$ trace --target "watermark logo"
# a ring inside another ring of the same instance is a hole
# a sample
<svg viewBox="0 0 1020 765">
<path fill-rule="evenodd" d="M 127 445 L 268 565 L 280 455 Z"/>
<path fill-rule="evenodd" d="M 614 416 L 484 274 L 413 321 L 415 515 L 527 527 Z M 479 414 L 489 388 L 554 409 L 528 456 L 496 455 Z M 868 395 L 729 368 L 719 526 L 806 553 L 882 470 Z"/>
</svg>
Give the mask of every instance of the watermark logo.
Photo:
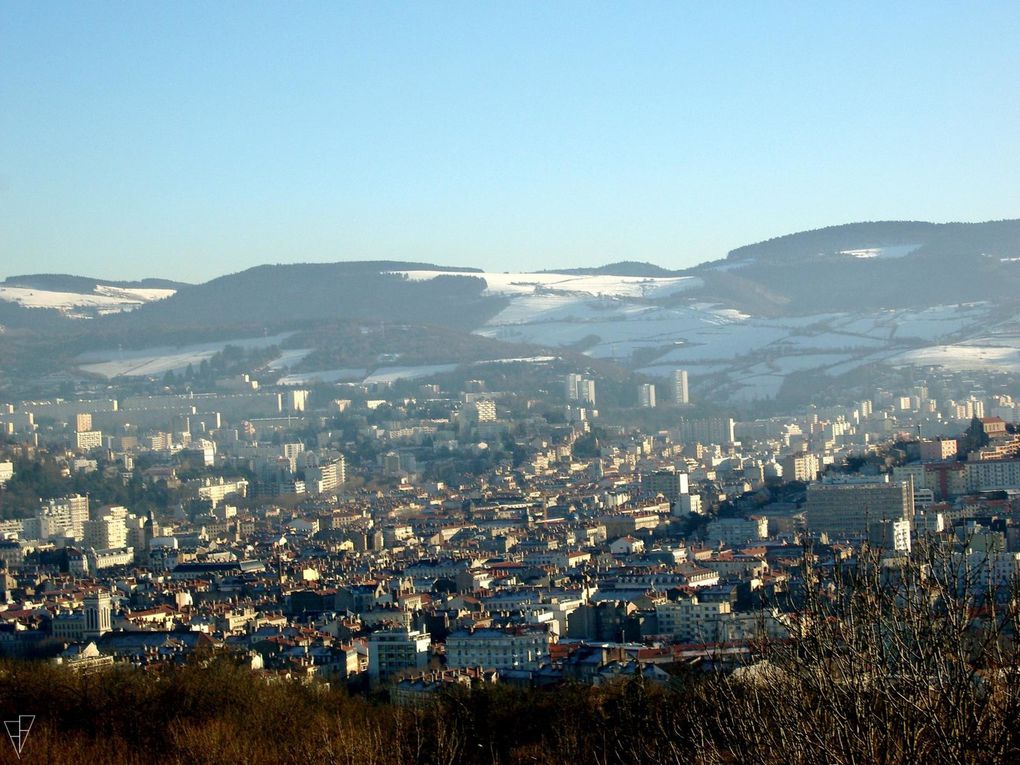
<svg viewBox="0 0 1020 765">
<path fill-rule="evenodd" d="M 7 732 L 19 759 L 28 736 L 35 719 L 35 715 L 21 715 L 15 720 L 8 720 L 4 722 Z"/>
</svg>

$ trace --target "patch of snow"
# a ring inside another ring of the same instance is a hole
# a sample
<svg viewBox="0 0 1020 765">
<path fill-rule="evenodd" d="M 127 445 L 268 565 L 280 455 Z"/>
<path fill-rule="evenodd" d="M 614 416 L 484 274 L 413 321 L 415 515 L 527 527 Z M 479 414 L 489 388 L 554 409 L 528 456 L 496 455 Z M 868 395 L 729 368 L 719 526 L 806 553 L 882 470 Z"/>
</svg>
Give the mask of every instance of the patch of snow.
<svg viewBox="0 0 1020 765">
<path fill-rule="evenodd" d="M 903 353 L 889 359 L 889 363 L 895 366 L 913 365 L 918 366 L 938 366 L 958 370 L 975 370 L 1020 372 L 1020 348 L 1010 347 L 955 344 L 932 346 Z"/>
<path fill-rule="evenodd" d="M 268 365 L 268 369 L 278 371 L 290 368 L 298 364 L 311 353 L 315 349 L 307 348 L 301 349 L 289 349 L 281 351 L 280 355 Z"/>
<path fill-rule="evenodd" d="M 535 356 L 533 357 L 505 358 L 478 361 L 473 363 L 476 365 L 503 364 L 520 363 L 542 364 L 554 361 L 559 357 L 553 356 Z"/>
<path fill-rule="evenodd" d="M 96 286 L 95 294 L 117 298 L 129 301 L 152 302 L 163 300 L 176 294 L 176 289 L 146 288 L 121 288 L 101 284 Z"/>
<path fill-rule="evenodd" d="M 552 321 L 586 321 L 612 319 L 627 320 L 636 314 L 652 309 L 652 306 L 640 305 L 613 297 L 595 297 L 558 294 L 536 294 L 516 296 L 510 300 L 509 305 L 486 323 L 490 326 L 523 324 Z"/>
<path fill-rule="evenodd" d="M 831 350 L 871 348 L 885 344 L 882 339 L 865 336 L 832 332 L 823 332 L 818 334 L 791 334 L 773 344 L 775 346 L 794 349 Z"/>
<path fill-rule="evenodd" d="M 440 364 L 438 365 L 380 367 L 364 379 L 364 383 L 383 383 L 392 382 L 403 379 L 415 379 L 452 371 L 457 368 L 458 364 Z"/>
<path fill-rule="evenodd" d="M 267 347 L 278 344 L 294 333 L 285 333 L 274 336 L 228 340 L 177 347 L 158 347 L 136 350 L 104 350 L 87 352 L 78 357 L 79 367 L 82 371 L 108 378 L 161 376 L 170 371 L 185 371 L 189 364 L 197 368 L 203 360 L 208 360 L 229 345 L 247 349 Z"/>
<path fill-rule="evenodd" d="M 113 313 L 131 310 L 148 302 L 164 299 L 176 293 L 171 289 L 149 289 L 119 288 L 106 285 L 97 285 L 93 293 L 81 293 L 44 290 L 26 287 L 0 286 L 0 300 L 15 303 L 27 308 L 44 308 L 58 310 L 67 313 L 84 309 L 102 313 Z"/>
<path fill-rule="evenodd" d="M 670 362 L 681 366 L 694 361 L 713 361 L 730 359 L 756 352 L 781 339 L 788 337 L 788 332 L 780 328 L 759 325 L 751 322 L 727 326 L 703 329 L 691 334 L 688 338 L 691 344 L 670 351 L 658 359 L 657 363 Z"/>
<path fill-rule="evenodd" d="M 971 325 L 983 323 L 988 313 L 986 306 L 967 305 L 969 306 L 936 306 L 925 310 L 900 312 L 896 319 L 896 328 L 893 335 L 895 339 L 911 338 L 931 341 L 940 339 L 958 332 Z"/>
<path fill-rule="evenodd" d="M 921 244 L 910 244 L 893 246 L 843 250 L 839 254 L 861 259 L 888 259 L 904 257 L 920 248 Z"/>
<path fill-rule="evenodd" d="M 391 382 L 401 379 L 414 379 L 452 371 L 457 368 L 458 364 L 438 364 L 438 365 L 378 367 L 371 375 L 365 368 L 346 368 L 292 373 L 280 378 L 276 384 L 285 386 L 317 383 L 356 382 L 372 383 Z M 494 364 L 527 363 L 532 364 L 548 363 L 556 360 L 557 356 L 535 356 L 533 357 L 505 358 L 476 361 L 471 364 L 475 366 Z"/>
<path fill-rule="evenodd" d="M 659 297 L 702 286 L 702 280 L 696 277 L 647 277 L 604 275 L 585 275 L 554 273 L 540 273 L 456 272 L 425 270 L 387 272 L 402 275 L 413 281 L 427 281 L 442 276 L 465 276 L 483 279 L 487 283 L 485 294 L 506 296 L 529 295 L 546 291 L 587 294 L 592 296 L 641 297 Z"/>
<path fill-rule="evenodd" d="M 367 373 L 367 369 L 345 368 L 336 369 L 297 373 L 284 376 L 278 380 L 277 384 L 282 386 L 305 385 L 315 383 L 332 383 L 344 381 L 361 382 Z"/>
<path fill-rule="evenodd" d="M 43 290 L 23 287 L 5 287 L 0 287 L 0 299 L 30 308 L 47 308 L 61 310 L 68 310 L 81 307 L 96 307 L 119 306 L 128 302 L 134 305 L 140 305 L 143 301 L 137 299 L 130 301 L 107 295 L 86 294 Z"/>
</svg>

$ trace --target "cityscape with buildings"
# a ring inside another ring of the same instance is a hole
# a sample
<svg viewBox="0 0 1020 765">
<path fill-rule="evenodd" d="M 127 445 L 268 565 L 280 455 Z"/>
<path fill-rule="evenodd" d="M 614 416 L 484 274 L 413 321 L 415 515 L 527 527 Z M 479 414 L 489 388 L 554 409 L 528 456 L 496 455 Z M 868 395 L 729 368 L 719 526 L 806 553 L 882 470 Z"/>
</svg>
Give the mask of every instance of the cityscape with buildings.
<svg viewBox="0 0 1020 765">
<path fill-rule="evenodd" d="M 731 416 L 691 398 L 687 370 L 671 371 L 665 383 L 637 382 L 623 405 L 600 401 L 600 391 L 621 387 L 592 369 L 574 373 L 562 360 L 501 363 L 487 380 L 474 365 L 435 378 L 297 386 L 275 383 L 270 364 L 209 381 L 150 382 L 82 382 L 75 398 L 11 401 L 0 409 L 0 648 L 6 660 L 70 673 L 79 683 L 111 671 L 143 677 L 226 661 L 254 680 L 385 704 L 425 726 L 421 715 L 454 715 L 448 704 L 493 693 L 543 694 L 524 703 L 538 706 L 580 687 L 611 694 L 633 682 L 669 695 L 702 720 L 696 682 L 726 682 L 713 695 L 752 681 L 762 692 L 784 694 L 789 679 L 772 673 L 789 645 L 809 653 L 825 624 L 854 624 L 831 600 L 833 593 L 889 598 L 895 616 L 906 593 L 924 593 L 928 604 L 891 622 L 926 620 L 934 633 L 954 607 L 1004 609 L 997 639 L 1013 642 L 1010 613 L 1020 568 L 1020 400 L 993 380 L 930 369 L 903 389 L 877 389 L 872 398 L 765 417 Z M 507 366 L 521 366 L 527 388 L 499 387 Z M 673 737 L 652 734 L 657 759 Z M 967 618 L 965 633 L 976 639 L 985 627 Z M 878 571 L 873 590 L 856 578 Z M 915 649 L 933 638 L 921 632 Z"/>
<path fill-rule="evenodd" d="M 1020 3 L 858 3 L 326 3 L 74 3 L 0 3 L 0 723 L 0 765 L 985 765 L 1020 761 L 1020 155 L 1017 146 Z"/>
<path fill-rule="evenodd" d="M 638 384 L 634 409 L 657 409 L 656 428 L 603 424 L 595 375 L 547 371 L 552 391 L 544 401 L 495 388 L 488 381 L 322 386 L 312 389 L 257 385 L 256 372 L 215 382 L 224 392 L 22 401 L 2 407 L 0 648 L 6 656 L 46 659 L 84 672 L 119 663 L 139 668 L 181 662 L 210 649 L 232 653 L 256 671 L 303 682 L 321 681 L 363 692 L 382 689 L 398 704 L 453 684 L 504 683 L 531 687 L 639 676 L 666 683 L 677 666 L 737 666 L 759 660 L 756 639 L 791 637 L 800 621 L 805 556 L 824 569 L 873 549 L 889 571 L 908 562 L 916 545 L 941 547 L 952 565 L 971 572 L 975 594 L 1006 587 L 1020 571 L 1020 403 L 976 386 L 943 400 L 922 383 L 905 390 L 877 391 L 874 399 L 762 419 L 699 416 L 688 395 L 686 370 L 674 370 L 667 385 Z"/>
</svg>

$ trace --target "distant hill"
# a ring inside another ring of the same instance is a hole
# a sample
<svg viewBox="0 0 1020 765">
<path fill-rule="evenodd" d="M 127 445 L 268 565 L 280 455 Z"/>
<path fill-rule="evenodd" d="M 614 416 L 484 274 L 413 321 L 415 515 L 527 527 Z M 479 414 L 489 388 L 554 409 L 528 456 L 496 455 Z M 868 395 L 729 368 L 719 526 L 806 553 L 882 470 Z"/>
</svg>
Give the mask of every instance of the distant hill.
<svg viewBox="0 0 1020 765">
<path fill-rule="evenodd" d="M 1020 365 L 1020 219 L 980 223 L 860 222 L 795 233 L 734 249 L 726 258 L 681 271 L 635 261 L 547 272 L 545 277 L 400 261 L 375 261 L 262 265 L 195 285 L 163 280 L 120 282 L 57 274 L 18 275 L 0 283 L 0 386 L 56 377 L 74 369 L 80 353 L 106 349 L 143 350 L 289 333 L 285 348 L 302 360 L 293 366 L 300 373 L 389 364 L 467 363 L 475 360 L 584 352 L 593 363 L 618 364 L 654 377 L 688 367 L 700 399 L 754 401 L 802 394 L 813 387 L 799 383 L 813 374 L 834 397 L 838 386 L 864 380 L 875 365 L 943 363 L 967 370 L 979 363 L 1012 370 L 1009 351 L 1016 350 L 1015 369 Z"/>
<path fill-rule="evenodd" d="M 741 308 L 761 313 L 810 313 L 820 311 L 909 307 L 987 300 L 1013 301 L 1020 291 L 1020 219 L 979 223 L 934 223 L 890 221 L 848 224 L 783 236 L 732 250 L 725 260 L 702 265 L 691 271 L 705 280 L 705 296 L 730 302 Z"/>
<path fill-rule="evenodd" d="M 219 323 L 232 325 L 258 323 L 270 325 L 282 322 L 347 319 L 353 320 L 409 322 L 473 330 L 505 304 L 500 298 L 481 294 L 485 288 L 484 280 L 464 275 L 440 276 L 431 280 L 414 282 L 401 275 L 387 272 L 407 270 L 474 271 L 478 269 L 454 269 L 427 264 L 390 261 L 367 262 L 315 263 L 261 266 L 218 278 L 204 284 L 183 287 L 172 297 L 140 307 L 129 316 L 110 318 L 136 327 Z"/>
<path fill-rule="evenodd" d="M 997 257 L 1020 257 L 1020 220 L 1003 220 L 978 223 L 947 223 L 941 224 L 912 221 L 889 221 L 852 223 L 786 235 L 733 249 L 727 256 L 727 262 L 754 260 L 775 262 L 782 261 L 797 261 L 825 255 L 835 255 L 851 250 L 917 245 L 911 255 L 984 254 Z"/>
<path fill-rule="evenodd" d="M 68 325 L 69 320 L 55 310 L 43 310 L 26 308 L 17 304 L 0 300 L 0 331 L 15 330 L 29 330 L 49 332 L 60 330 Z"/>
</svg>

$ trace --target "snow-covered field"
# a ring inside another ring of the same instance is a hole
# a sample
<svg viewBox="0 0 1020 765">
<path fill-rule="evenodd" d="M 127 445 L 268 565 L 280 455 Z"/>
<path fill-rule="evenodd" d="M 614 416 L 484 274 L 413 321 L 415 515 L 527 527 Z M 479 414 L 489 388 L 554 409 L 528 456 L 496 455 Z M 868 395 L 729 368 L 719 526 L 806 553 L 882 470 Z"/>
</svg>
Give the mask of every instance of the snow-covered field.
<svg viewBox="0 0 1020 765">
<path fill-rule="evenodd" d="M 287 386 L 304 385 L 319 383 L 358 382 L 364 380 L 368 369 L 346 368 L 335 369 L 307 372 L 292 373 L 280 378 L 276 384 Z"/>
<path fill-rule="evenodd" d="M 897 339 L 916 338 L 928 341 L 933 341 L 967 329 L 971 330 L 983 327 L 988 318 L 990 306 L 979 303 L 962 305 L 944 305 L 916 311 L 899 311 L 895 321 L 896 327 L 893 337 Z"/>
<path fill-rule="evenodd" d="M 173 289 L 147 288 L 124 288 L 107 285 L 97 285 L 95 290 L 96 294 L 109 296 L 127 301 L 151 302 L 164 299 L 171 296 L 177 292 Z"/>
<path fill-rule="evenodd" d="M 300 349 L 289 349 L 281 351 L 280 355 L 268 365 L 269 370 L 280 371 L 285 370 L 295 366 L 306 358 L 315 349 L 309 348 L 304 348 Z"/>
<path fill-rule="evenodd" d="M 841 251 L 839 254 L 861 259 L 881 259 L 898 258 L 903 257 L 920 248 L 921 244 L 909 244 L 907 245 L 901 245 L 847 250 Z"/>
<path fill-rule="evenodd" d="M 505 358 L 477 361 L 472 364 L 476 366 L 506 364 L 518 364 L 522 363 L 531 364 L 544 364 L 554 361 L 559 357 L 553 356 L 535 356 L 531 357 L 527 357 Z"/>
<path fill-rule="evenodd" d="M 345 368 L 308 372 L 291 373 L 279 379 L 278 384 L 287 386 L 320 383 L 352 382 L 375 383 L 393 382 L 402 379 L 417 379 L 453 371 L 459 364 L 446 364 L 411 366 L 399 366 L 379 367 L 370 374 L 367 369 Z M 544 364 L 556 360 L 556 356 L 536 356 L 530 357 L 502 358 L 472 362 L 470 366 L 478 366 L 500 364 Z"/>
<path fill-rule="evenodd" d="M 638 277 L 552 273 L 445 272 L 426 270 L 394 272 L 420 282 L 451 274 L 485 279 L 487 293 L 507 297 L 508 304 L 475 333 L 502 341 L 526 343 L 550 349 L 577 349 L 594 358 L 611 359 L 627 364 L 640 357 L 642 373 L 663 378 L 676 368 L 688 369 L 694 391 L 701 385 L 724 398 L 753 401 L 775 397 L 791 374 L 813 372 L 835 377 L 872 363 L 938 365 L 960 369 L 1006 369 L 1020 372 L 1020 316 L 1002 319 L 989 304 L 942 305 L 917 310 L 902 309 L 771 318 L 752 317 L 725 305 L 700 301 L 694 290 L 704 284 L 698 277 Z M 154 376 L 199 365 L 229 343 L 223 343 L 94 354 L 80 357 L 81 370 L 104 376 Z M 373 370 L 350 368 L 297 372 L 291 370 L 306 359 L 311 349 L 286 349 L 269 365 L 284 385 L 344 382 L 384 383 L 402 379 L 415 379 L 452 371 L 458 365 L 388 366 Z M 103 286 L 90 296 L 0 286 L 0 299 L 73 311 L 126 310 L 145 301 L 166 298 L 172 290 L 120 290 Z M 858 259 L 906 257 L 916 246 L 847 250 L 841 254 Z M 245 346 L 277 344 L 288 335 L 229 342 Z M 529 360 L 539 364 L 553 357 L 543 356 Z M 655 301 L 673 295 L 671 301 Z"/>
<path fill-rule="evenodd" d="M 725 362 L 685 364 L 657 364 L 644 367 L 637 371 L 650 376 L 665 378 L 675 369 L 682 368 L 688 372 L 693 383 L 707 379 L 714 394 L 732 400 L 749 401 L 774 398 L 790 374 L 803 371 L 813 371 L 827 373 L 836 366 L 847 362 L 851 355 L 844 353 L 810 353 L 776 356 L 764 355 L 764 360 L 757 360 L 744 357 Z"/>
<path fill-rule="evenodd" d="M 101 376 L 106 378 L 160 376 L 169 371 L 185 371 L 189 364 L 196 368 L 205 360 L 209 359 L 229 345 L 244 348 L 262 348 L 279 344 L 294 333 L 285 333 L 273 336 L 237 339 L 177 347 L 159 347 L 137 350 L 108 350 L 87 352 L 78 357 L 78 368 L 85 372 Z"/>
<path fill-rule="evenodd" d="M 354 382 L 371 383 L 386 383 L 404 379 L 415 379 L 452 371 L 459 365 L 455 364 L 440 364 L 436 365 L 379 367 L 370 374 L 366 369 L 345 368 L 308 372 L 293 373 L 280 378 L 278 384 L 287 386 L 320 383 Z"/>
<path fill-rule="evenodd" d="M 403 379 L 415 379 L 452 371 L 457 368 L 458 364 L 441 364 L 437 365 L 380 367 L 364 379 L 364 383 L 383 383 L 392 382 Z"/>
<path fill-rule="evenodd" d="M 811 370 L 835 377 L 867 364 L 883 362 L 913 351 L 935 363 L 974 365 L 975 351 L 953 353 L 933 351 L 925 357 L 923 344 L 955 342 L 980 332 L 990 334 L 987 325 L 992 307 L 986 304 L 944 305 L 923 309 L 878 310 L 864 314 L 836 313 L 768 319 L 749 316 L 727 307 L 690 300 L 678 305 L 663 306 L 634 298 L 634 287 L 627 281 L 610 286 L 603 276 L 564 281 L 575 288 L 570 291 L 550 291 L 545 285 L 557 284 L 552 275 L 486 275 L 490 289 L 510 297 L 509 305 L 475 332 L 504 341 L 529 343 L 545 347 L 582 349 L 587 355 L 628 363 L 635 353 L 660 352 L 641 366 L 644 373 L 663 377 L 676 368 L 686 368 L 693 378 L 708 377 L 712 388 L 731 398 L 749 400 L 774 397 L 789 374 Z M 1020 347 L 1020 316 L 1014 324 L 1005 323 L 983 345 Z M 902 257 L 914 248 L 908 246 L 855 253 L 859 257 Z M 986 351 L 983 358 L 1006 364 L 1006 355 Z M 645 286 L 641 294 L 646 296 L 664 288 Z"/>
<path fill-rule="evenodd" d="M 414 281 L 426 281 L 442 276 L 466 276 L 480 278 L 486 281 L 486 293 L 496 295 L 529 295 L 546 291 L 581 293 L 593 296 L 638 297 L 659 297 L 701 286 L 701 280 L 695 277 L 645 277 L 602 275 L 583 275 L 552 273 L 451 272 L 427 270 L 390 272 L 403 275 Z"/>
<path fill-rule="evenodd" d="M 899 354 L 889 359 L 889 363 L 895 365 L 940 366 L 952 369 L 1015 372 L 1020 372 L 1020 347 L 1011 347 L 956 344 L 932 346 Z"/>
<path fill-rule="evenodd" d="M 733 310 L 702 304 L 692 304 L 675 308 L 668 308 L 616 299 L 552 296 L 529 296 L 522 298 L 512 298 L 511 304 L 478 330 L 478 334 L 502 340 L 565 347 L 587 344 L 585 352 L 594 357 L 621 359 L 630 357 L 636 349 L 668 346 L 678 341 L 707 342 L 716 328 L 741 323 L 749 318 Z"/>
<path fill-rule="evenodd" d="M 43 290 L 25 287 L 7 286 L 0 286 L 0 300 L 15 303 L 28 308 L 46 308 L 58 310 L 70 314 L 81 313 L 83 309 L 97 313 L 111 313 L 131 310 L 145 303 L 164 299 L 176 293 L 174 289 L 151 289 L 119 288 L 106 285 L 98 285 L 93 293 L 80 293 Z"/>
</svg>

